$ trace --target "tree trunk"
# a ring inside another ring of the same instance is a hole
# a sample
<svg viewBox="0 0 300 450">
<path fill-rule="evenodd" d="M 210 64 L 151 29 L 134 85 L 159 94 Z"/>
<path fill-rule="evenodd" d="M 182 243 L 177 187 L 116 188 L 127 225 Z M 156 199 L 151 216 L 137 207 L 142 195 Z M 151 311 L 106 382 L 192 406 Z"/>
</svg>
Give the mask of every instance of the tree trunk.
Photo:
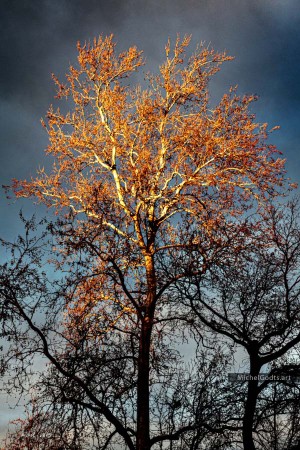
<svg viewBox="0 0 300 450">
<path fill-rule="evenodd" d="M 137 450 L 150 450 L 150 426 L 149 403 L 149 374 L 150 366 L 149 362 L 151 338 L 152 326 L 152 321 L 149 317 L 145 317 L 142 323 L 138 362 L 138 372 L 137 395 L 137 435 L 136 446 Z"/>
<path fill-rule="evenodd" d="M 144 317 L 142 318 L 140 340 L 139 346 L 138 367 L 137 396 L 137 427 L 136 450 L 150 450 L 150 421 L 149 386 L 150 362 L 150 349 L 156 298 L 156 281 L 153 255 L 146 255 L 145 260 L 146 264 L 148 293 L 146 301 Z"/>
<path fill-rule="evenodd" d="M 255 450 L 255 446 L 252 433 L 254 421 L 255 410 L 257 401 L 258 393 L 258 379 L 253 379 L 259 375 L 261 366 L 258 359 L 257 355 L 254 356 L 250 355 L 250 374 L 251 378 L 248 382 L 247 399 L 246 397 L 245 410 L 243 420 L 243 431 L 242 429 L 243 437 L 243 446 L 244 450 Z"/>
</svg>

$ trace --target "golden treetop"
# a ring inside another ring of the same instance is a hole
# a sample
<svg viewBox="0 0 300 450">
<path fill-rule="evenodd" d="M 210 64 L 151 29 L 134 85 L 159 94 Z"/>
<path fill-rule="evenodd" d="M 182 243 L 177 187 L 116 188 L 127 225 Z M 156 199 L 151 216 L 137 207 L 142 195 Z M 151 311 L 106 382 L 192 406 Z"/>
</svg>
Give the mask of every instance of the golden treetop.
<svg viewBox="0 0 300 450">
<path fill-rule="evenodd" d="M 183 215 L 188 222 L 197 220 L 204 214 L 206 226 L 229 214 L 234 216 L 249 207 L 253 199 L 262 199 L 275 195 L 275 191 L 284 181 L 284 160 L 278 158 L 276 147 L 267 144 L 267 124 L 257 124 L 248 106 L 255 100 L 254 96 L 239 97 L 234 88 L 224 95 L 215 107 L 210 104 L 209 81 L 224 62 L 233 59 L 224 53 L 219 53 L 201 44 L 191 56 L 187 58 L 187 48 L 191 38 L 177 39 L 173 50 L 169 41 L 165 47 L 166 59 L 159 69 L 159 75 L 147 75 L 148 87 L 131 86 L 126 79 L 144 65 L 142 53 L 134 47 L 117 55 L 113 36 L 100 37 L 90 45 L 78 46 L 78 68 L 71 66 L 64 85 L 54 76 L 58 89 L 58 98 L 66 98 L 71 104 L 70 112 L 65 114 L 50 107 L 45 124 L 50 142 L 46 151 L 54 157 L 53 171 L 47 174 L 41 169 L 36 178 L 29 181 L 14 182 L 17 196 L 34 196 L 54 208 L 68 207 L 77 216 L 83 214 L 103 228 L 137 243 L 145 249 L 150 234 L 163 226 L 170 237 L 174 237 L 175 221 L 169 220 L 172 216 Z"/>
</svg>

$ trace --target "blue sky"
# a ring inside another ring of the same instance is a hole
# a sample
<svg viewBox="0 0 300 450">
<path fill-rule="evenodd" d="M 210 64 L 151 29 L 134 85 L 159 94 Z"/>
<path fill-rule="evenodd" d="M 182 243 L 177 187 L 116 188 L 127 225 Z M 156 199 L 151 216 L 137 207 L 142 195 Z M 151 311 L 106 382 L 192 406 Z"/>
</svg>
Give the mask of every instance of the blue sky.
<svg viewBox="0 0 300 450">
<path fill-rule="evenodd" d="M 114 33 L 120 49 L 136 44 L 139 48 L 144 50 L 147 61 L 147 70 L 155 70 L 161 59 L 168 37 L 175 40 L 177 33 L 193 35 L 192 45 L 204 40 L 217 50 L 225 50 L 236 59 L 227 64 L 217 76 L 213 85 L 213 95 L 218 97 L 232 85 L 238 84 L 240 93 L 254 93 L 261 97 L 254 107 L 259 121 L 268 122 L 270 126 L 280 125 L 281 129 L 272 135 L 272 143 L 276 144 L 287 159 L 288 174 L 295 182 L 300 182 L 299 148 L 300 144 L 300 85 L 299 81 L 300 63 L 300 9 L 299 0 L 102 0 L 2 0 L 0 7 L 0 68 L 0 117 L 1 137 L 0 176 L 1 184 L 10 184 L 12 178 L 27 178 L 34 174 L 39 165 L 47 164 L 43 151 L 47 144 L 47 136 L 39 122 L 54 99 L 55 89 L 51 79 L 51 71 L 61 77 L 67 70 L 68 65 L 76 61 L 76 42 L 88 40 L 98 35 Z M 35 210 L 41 215 L 45 212 L 29 200 L 8 202 L 3 192 L 0 198 L 0 235 L 12 239 L 19 229 L 18 211 L 22 206 L 28 215 Z M 0 425 L 5 429 L 5 407 Z"/>
</svg>

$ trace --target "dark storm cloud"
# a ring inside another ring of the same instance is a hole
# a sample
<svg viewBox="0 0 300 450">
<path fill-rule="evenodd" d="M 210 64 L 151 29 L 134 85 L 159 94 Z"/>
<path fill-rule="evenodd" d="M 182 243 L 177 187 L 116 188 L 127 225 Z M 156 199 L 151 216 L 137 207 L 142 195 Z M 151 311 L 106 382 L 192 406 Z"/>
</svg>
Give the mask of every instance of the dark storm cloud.
<svg viewBox="0 0 300 450">
<path fill-rule="evenodd" d="M 35 108 L 48 99 L 52 86 L 49 80 L 49 73 L 54 72 L 64 73 L 69 62 L 75 59 L 75 44 L 77 40 L 86 40 L 100 33 L 107 34 L 114 31 L 118 40 L 125 45 L 135 43 L 144 50 L 150 62 L 156 62 L 168 35 L 173 37 L 178 33 L 192 33 L 195 41 L 204 40 L 221 49 L 225 48 L 237 58 L 237 62 L 227 71 L 233 83 L 239 83 L 241 88 L 251 91 L 257 87 L 261 88 L 261 94 L 279 98 L 281 103 L 294 102 L 299 95 L 299 87 L 295 79 L 298 72 L 292 69 L 299 65 L 299 9 L 295 1 L 255 0 L 204 0 L 120 1 L 75 0 L 33 1 L 8 0 L 3 2 L 1 21 L 2 38 L 0 42 L 1 66 L 1 94 L 3 98 L 26 101 L 26 108 Z"/>
<path fill-rule="evenodd" d="M 106 24 L 110 27 L 116 27 L 122 11 L 122 1 L 112 1 L 106 2 L 92 1 L 86 2 L 77 0 L 73 1 L 67 1 L 61 0 L 57 1 L 45 0 L 39 1 L 29 0 L 25 1 L 13 0 L 2 1 L 2 7 L 0 23 L 1 35 L 0 47 L 1 61 L 1 94 L 6 98 L 12 96 L 29 97 L 38 97 L 43 96 L 45 82 L 52 70 L 59 69 L 62 60 L 68 61 L 74 51 L 76 41 L 86 37 L 93 36 L 93 22 L 98 22 L 98 34 L 102 27 L 105 32 Z"/>
</svg>

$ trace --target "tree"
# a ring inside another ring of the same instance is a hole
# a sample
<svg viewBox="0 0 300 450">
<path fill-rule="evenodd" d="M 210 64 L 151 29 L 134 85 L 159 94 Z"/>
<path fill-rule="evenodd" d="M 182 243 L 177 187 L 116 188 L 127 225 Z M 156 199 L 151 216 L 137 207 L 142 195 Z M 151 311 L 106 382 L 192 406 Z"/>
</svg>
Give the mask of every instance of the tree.
<svg viewBox="0 0 300 450">
<path fill-rule="evenodd" d="M 258 410 L 260 415 L 260 419 L 255 431 L 255 444 L 258 449 L 264 449 L 269 444 L 276 450 L 291 450 L 296 448 L 299 441 L 300 432 L 299 411 L 299 383 L 291 380 L 288 382 L 272 383 L 259 400 L 259 406 Z"/>
<path fill-rule="evenodd" d="M 88 276 L 86 270 L 78 270 L 67 278 L 53 280 L 39 268 L 45 266 L 45 259 L 54 257 L 54 249 L 49 247 L 44 235 L 39 236 L 34 221 L 25 222 L 26 235 L 12 244 L 6 243 L 7 250 L 12 252 L 11 260 L 0 268 L 2 311 L 2 336 L 8 340 L 8 346 L 2 360 L 1 368 L 8 374 L 7 392 L 13 394 L 17 387 L 30 392 L 32 400 L 28 408 L 28 419 L 16 421 L 16 431 L 11 433 L 5 443 L 5 449 L 52 450 L 57 445 L 61 450 L 106 449 L 124 448 L 115 420 L 113 428 L 105 418 L 105 405 L 124 427 L 130 436 L 135 437 L 138 336 L 137 325 L 131 326 L 131 315 L 117 308 L 110 311 L 107 298 L 105 307 L 100 303 L 90 305 L 90 295 L 93 300 L 93 292 L 85 290 L 83 307 L 76 287 L 86 283 Z M 228 435 L 221 435 L 224 430 L 219 427 L 218 410 L 224 407 L 223 392 L 218 383 L 219 374 L 226 372 L 229 362 L 223 351 L 216 351 L 215 346 L 209 351 L 198 344 L 197 357 L 185 362 L 176 348 L 182 341 L 187 341 L 188 335 L 185 325 L 189 322 L 188 315 L 184 310 L 167 303 L 161 308 L 167 308 L 155 325 L 150 355 L 151 369 L 150 377 L 152 441 L 152 448 L 165 448 L 164 441 L 169 441 L 172 449 L 213 449 L 216 439 L 211 436 L 212 432 L 220 435 L 219 442 L 228 439 Z M 34 366 L 33 356 L 41 354 L 48 358 L 51 365 L 38 367 Z M 197 328 L 192 327 L 197 341 L 203 339 Z M 112 320 L 113 316 L 121 313 L 121 317 Z M 37 372 L 33 383 L 32 370 Z"/>
<path fill-rule="evenodd" d="M 55 395 L 56 401 L 79 405 L 99 416 L 113 429 L 111 433 L 120 437 L 129 449 L 147 450 L 166 441 L 171 442 L 200 426 L 194 416 L 183 427 L 181 418 L 158 429 L 151 400 L 159 381 L 160 372 L 164 373 L 163 360 L 171 361 L 175 357 L 166 344 L 172 337 L 186 334 L 184 327 L 190 323 L 188 312 L 179 303 L 170 307 L 170 300 L 176 282 L 200 275 L 231 246 L 232 252 L 239 251 L 247 230 L 241 216 L 256 203 L 274 197 L 284 182 L 283 160 L 277 157 L 277 149 L 267 143 L 267 124 L 257 124 L 249 108 L 255 97 L 249 96 L 239 97 L 233 88 L 214 106 L 210 103 L 208 81 L 230 57 L 200 45 L 188 59 L 186 53 L 190 38 L 178 39 L 172 51 L 169 41 L 166 46 L 166 61 L 159 67 L 160 75 L 147 75 L 148 88 L 129 87 L 127 78 L 144 64 L 141 53 L 134 47 L 117 55 L 112 36 L 93 40 L 93 45 L 78 46 L 78 68 L 70 67 L 65 85 L 53 77 L 58 87 L 58 98 L 71 101 L 72 110 L 65 114 L 50 107 L 45 125 L 51 141 L 46 152 L 54 157 L 54 166 L 49 175 L 42 168 L 34 180 L 14 183 L 16 196 L 32 196 L 54 208 L 61 220 L 52 228 L 61 254 L 55 258 L 57 267 L 69 272 L 62 287 L 56 291 L 44 289 L 42 304 L 48 311 L 53 324 L 39 327 L 32 316 L 24 313 L 24 298 L 30 295 L 20 284 L 15 285 L 9 275 L 3 275 L 2 301 L 24 320 L 33 333 L 37 352 L 42 352 L 51 363 L 63 396 Z M 60 353 L 53 345 L 53 336 L 59 329 L 59 333 Z M 99 368 L 104 360 L 108 370 L 100 375 Z M 65 319 L 54 325 L 59 313 Z"/>
<path fill-rule="evenodd" d="M 299 441 L 299 428 L 297 414 L 293 407 L 299 398 L 299 388 L 290 376 L 300 376 L 300 362 L 295 355 L 299 352 L 300 334 L 299 330 L 300 322 L 300 248 L 299 203 L 293 200 L 283 205 L 269 205 L 258 222 L 264 223 L 263 232 L 253 227 L 252 237 L 248 236 L 248 244 L 238 253 L 224 259 L 222 264 L 213 265 L 201 276 L 190 277 L 188 284 L 185 280 L 178 280 L 177 284 L 183 303 L 188 300 L 195 314 L 201 323 L 233 344 L 243 349 L 247 357 L 250 379 L 240 387 L 235 384 L 233 393 L 237 409 L 231 423 L 241 423 L 243 450 L 256 450 L 255 441 L 262 444 L 261 448 L 265 448 L 266 442 L 275 449 L 280 449 L 283 441 L 289 441 L 289 445 Z M 260 382 L 258 377 L 263 373 L 267 374 L 267 379 Z M 272 377 L 278 378 L 274 388 Z M 270 429 L 270 419 L 274 421 Z M 267 436 L 273 440 L 266 441 Z M 286 424 L 289 416 L 290 423 Z"/>
<path fill-rule="evenodd" d="M 57 418 L 49 412 L 42 413 L 36 409 L 34 402 L 31 411 L 27 413 L 26 419 L 19 419 L 12 422 L 16 428 L 9 433 L 5 440 L 5 449 L 16 450 L 44 450 L 48 449 L 59 450 L 64 450 L 68 448 L 79 450 L 83 448 L 80 443 L 86 441 L 86 432 L 83 426 L 80 430 L 77 429 L 78 421 L 73 419 L 73 425 L 71 433 L 65 427 L 64 417 Z M 80 431 L 81 435 L 79 438 L 78 431 Z"/>
</svg>

